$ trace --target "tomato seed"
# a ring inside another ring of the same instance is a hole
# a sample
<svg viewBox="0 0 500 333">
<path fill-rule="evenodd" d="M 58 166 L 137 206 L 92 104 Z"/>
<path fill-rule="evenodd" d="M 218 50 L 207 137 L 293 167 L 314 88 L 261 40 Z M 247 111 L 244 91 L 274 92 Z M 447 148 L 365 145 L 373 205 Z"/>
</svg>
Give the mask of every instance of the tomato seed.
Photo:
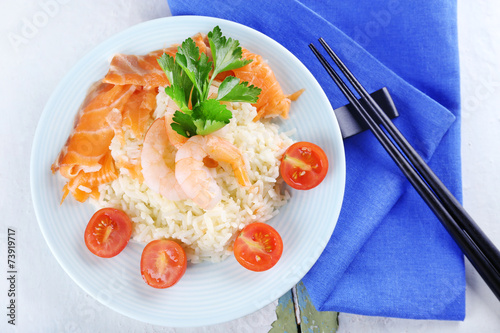
<svg viewBox="0 0 500 333">
<path fill-rule="evenodd" d="M 108 219 L 103 219 L 103 221 L 102 219 L 96 228 L 95 227 L 95 232 L 93 233 L 96 237 L 97 243 L 100 244 L 105 243 L 116 226 L 114 222 L 112 220 Z"/>
</svg>

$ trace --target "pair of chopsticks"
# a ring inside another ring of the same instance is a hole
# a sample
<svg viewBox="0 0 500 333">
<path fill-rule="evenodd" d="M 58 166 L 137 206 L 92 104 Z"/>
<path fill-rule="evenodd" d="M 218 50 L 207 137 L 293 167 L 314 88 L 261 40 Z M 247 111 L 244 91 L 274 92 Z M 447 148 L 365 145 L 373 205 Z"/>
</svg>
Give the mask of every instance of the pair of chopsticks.
<svg viewBox="0 0 500 333">
<path fill-rule="evenodd" d="M 309 46 L 328 73 L 355 109 L 413 186 L 436 215 L 469 260 L 496 296 L 500 301 L 500 252 L 482 231 L 457 200 L 415 150 L 387 116 L 325 41 L 321 37 L 319 41 L 344 75 L 366 103 L 364 107 L 335 70 L 319 52 L 313 44 Z M 378 124 L 382 124 L 386 132 L 382 129 Z M 391 138 L 386 135 L 387 131 Z"/>
</svg>

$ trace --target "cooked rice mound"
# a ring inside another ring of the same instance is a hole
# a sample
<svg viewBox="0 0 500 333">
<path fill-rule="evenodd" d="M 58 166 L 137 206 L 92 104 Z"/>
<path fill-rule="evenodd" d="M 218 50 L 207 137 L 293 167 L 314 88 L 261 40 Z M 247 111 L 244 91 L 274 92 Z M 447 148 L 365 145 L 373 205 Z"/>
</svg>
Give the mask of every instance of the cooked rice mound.
<svg viewBox="0 0 500 333">
<path fill-rule="evenodd" d="M 248 224 L 254 222 L 266 222 L 278 213 L 278 209 L 286 203 L 289 197 L 288 192 L 282 190 L 282 180 L 279 176 L 279 161 L 286 148 L 293 143 L 287 133 L 279 133 L 277 125 L 267 120 L 252 122 L 257 113 L 255 108 L 248 103 L 228 103 L 227 107 L 233 112 L 233 118 L 229 124 L 216 133 L 238 147 L 246 159 L 248 174 L 252 186 L 246 188 L 239 185 L 230 166 L 223 163 L 213 169 L 213 175 L 222 191 L 222 200 L 215 208 L 205 211 L 191 200 L 172 201 L 151 190 L 144 184 L 129 176 L 126 169 L 120 171 L 120 176 L 112 182 L 100 186 L 100 199 L 92 202 L 97 208 L 112 207 L 124 210 L 134 222 L 132 239 L 141 242 L 149 242 L 156 239 L 171 239 L 180 241 L 192 264 L 206 260 L 218 263 L 232 253 L 232 245 L 238 231 Z M 110 146 L 114 160 L 134 162 L 139 157 L 142 145 L 142 141 L 125 133 L 124 138 L 113 140 Z M 155 118 L 162 117 L 166 108 L 166 94 L 161 87 L 157 99 L 157 108 L 154 114 Z"/>
</svg>

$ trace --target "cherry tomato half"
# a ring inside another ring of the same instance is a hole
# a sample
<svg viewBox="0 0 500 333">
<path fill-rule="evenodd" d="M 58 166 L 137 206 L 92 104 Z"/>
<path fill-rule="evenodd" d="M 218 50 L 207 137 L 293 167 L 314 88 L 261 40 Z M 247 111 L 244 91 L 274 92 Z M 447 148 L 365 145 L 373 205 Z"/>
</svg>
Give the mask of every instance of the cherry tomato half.
<svg viewBox="0 0 500 333">
<path fill-rule="evenodd" d="M 320 147 L 310 142 L 297 142 L 290 146 L 285 152 L 281 160 L 280 171 L 281 174 L 286 183 L 295 189 L 302 190 L 308 190 L 313 188 L 320 184 L 326 176 L 328 168 L 328 160 L 326 155 Z"/>
<path fill-rule="evenodd" d="M 113 208 L 103 208 L 95 213 L 90 220 L 86 228 L 84 237 L 87 248 L 94 254 L 103 258 L 110 258 L 115 256 L 121 252 L 127 245 L 132 233 L 132 223 L 128 215 L 123 211 Z"/>
<path fill-rule="evenodd" d="M 264 271 L 269 269 L 275 265 L 281 257 L 283 249 L 283 242 L 278 232 L 268 224 L 257 222 L 247 225 L 240 233 L 234 243 L 234 254 L 237 261 L 244 267 L 253 271 Z"/>
<path fill-rule="evenodd" d="M 184 250 L 179 244 L 174 241 L 168 240 L 154 240 L 147 244 L 142 253 L 141 260 L 141 273 L 145 282 L 152 287 L 161 289 L 170 287 L 177 283 L 184 274 L 187 267 L 187 258 Z"/>
</svg>

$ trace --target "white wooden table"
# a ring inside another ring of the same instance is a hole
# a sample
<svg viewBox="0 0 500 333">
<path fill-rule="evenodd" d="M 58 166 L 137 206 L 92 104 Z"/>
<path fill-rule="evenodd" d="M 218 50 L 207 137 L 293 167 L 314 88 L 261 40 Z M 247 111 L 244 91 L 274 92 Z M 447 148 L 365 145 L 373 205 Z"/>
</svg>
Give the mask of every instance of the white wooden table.
<svg viewBox="0 0 500 333">
<path fill-rule="evenodd" d="M 98 44 L 112 35 L 140 22 L 170 15 L 166 0 L 132 1 L 67 0 L 1 1 L 0 21 L 0 92 L 1 96 L 0 121 L 0 213 L 0 263 L 7 260 L 7 226 L 16 227 L 17 250 L 16 327 L 7 323 L 8 288 L 7 271 L 4 264 L 0 265 L 4 277 L 0 278 L 0 303 L 3 309 L 0 321 L 0 332 L 231 332 L 267 332 L 275 318 L 275 305 L 271 305 L 252 315 L 227 323 L 206 328 L 190 329 L 177 329 L 154 326 L 127 318 L 103 306 L 80 289 L 61 268 L 52 255 L 40 232 L 32 206 L 29 183 L 29 164 L 31 145 L 37 123 L 46 102 L 60 80 L 78 60 Z M 500 247 L 500 111 L 500 19 L 500 7 L 495 0 L 459 1 L 459 23 L 463 111 L 462 134 L 464 205 L 495 243 Z M 467 263 L 467 314 L 465 322 L 419 321 L 340 314 L 340 332 L 491 332 L 500 331 L 500 304 L 471 267 Z"/>
</svg>

